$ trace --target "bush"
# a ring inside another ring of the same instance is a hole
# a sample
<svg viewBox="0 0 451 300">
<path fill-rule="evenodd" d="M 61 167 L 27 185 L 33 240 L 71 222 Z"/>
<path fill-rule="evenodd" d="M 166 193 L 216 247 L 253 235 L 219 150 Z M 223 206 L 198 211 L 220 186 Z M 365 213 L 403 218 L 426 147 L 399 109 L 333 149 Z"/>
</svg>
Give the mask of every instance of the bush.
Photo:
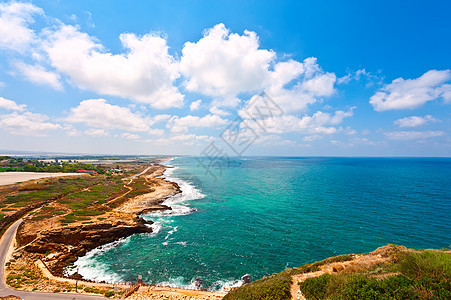
<svg viewBox="0 0 451 300">
<path fill-rule="evenodd" d="M 107 291 L 103 294 L 107 297 L 110 297 L 114 296 L 115 292 L 114 294 L 114 291 Z"/>
<path fill-rule="evenodd" d="M 309 299 L 316 299 L 320 300 L 325 298 L 332 275 L 328 274 L 326 274 L 321 276 L 312 278 L 299 283 L 300 288 L 305 296 Z"/>
</svg>

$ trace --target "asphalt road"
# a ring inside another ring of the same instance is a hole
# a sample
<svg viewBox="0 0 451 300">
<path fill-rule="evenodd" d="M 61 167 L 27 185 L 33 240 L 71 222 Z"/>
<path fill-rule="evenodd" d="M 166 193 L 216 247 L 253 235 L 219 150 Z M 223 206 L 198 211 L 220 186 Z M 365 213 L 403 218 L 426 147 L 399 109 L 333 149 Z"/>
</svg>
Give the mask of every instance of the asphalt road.
<svg viewBox="0 0 451 300">
<path fill-rule="evenodd" d="M 4 274 L 4 269 L 6 256 L 13 237 L 16 232 L 18 227 L 23 220 L 19 220 L 12 224 L 8 229 L 3 236 L 0 242 L 0 296 L 14 295 L 23 298 L 21 299 L 40 300 L 54 299 L 87 300 L 92 300 L 109 299 L 104 297 L 98 296 L 75 294 L 54 293 L 36 292 L 15 290 L 6 285 Z"/>
</svg>

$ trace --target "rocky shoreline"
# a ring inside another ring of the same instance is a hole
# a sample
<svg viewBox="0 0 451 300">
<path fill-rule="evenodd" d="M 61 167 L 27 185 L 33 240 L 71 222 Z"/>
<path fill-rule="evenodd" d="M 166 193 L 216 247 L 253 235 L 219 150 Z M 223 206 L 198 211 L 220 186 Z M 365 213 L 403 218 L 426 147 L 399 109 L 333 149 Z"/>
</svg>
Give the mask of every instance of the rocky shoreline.
<svg viewBox="0 0 451 300">
<path fill-rule="evenodd" d="M 143 174 L 146 181 L 151 182 L 151 192 L 131 198 L 112 211 L 107 213 L 106 217 L 91 224 L 77 224 L 69 226 L 64 226 L 37 231 L 30 230 L 25 224 L 21 224 L 17 236 L 19 244 L 23 246 L 22 251 L 41 256 L 48 268 L 54 276 L 65 277 L 64 270 L 82 256 L 91 250 L 101 246 L 138 233 L 151 233 L 152 229 L 150 225 L 154 222 L 143 220 L 140 215 L 154 211 L 171 209 L 171 207 L 162 204 L 166 199 L 181 192 L 180 187 L 175 183 L 166 180 L 160 177 L 168 167 L 158 164 L 151 174 Z M 81 275 L 76 273 L 68 277 L 74 279 L 83 279 Z"/>
</svg>

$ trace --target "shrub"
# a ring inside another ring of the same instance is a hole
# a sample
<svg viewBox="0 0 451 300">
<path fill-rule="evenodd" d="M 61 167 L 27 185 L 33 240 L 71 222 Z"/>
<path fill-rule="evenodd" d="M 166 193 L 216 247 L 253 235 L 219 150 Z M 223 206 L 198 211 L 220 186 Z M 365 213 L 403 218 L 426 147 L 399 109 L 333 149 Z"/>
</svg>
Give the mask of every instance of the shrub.
<svg viewBox="0 0 451 300">
<path fill-rule="evenodd" d="M 321 276 L 312 278 L 299 283 L 300 288 L 305 296 L 309 299 L 319 299 L 317 300 L 325 299 L 326 294 L 332 275 L 326 274 Z"/>
</svg>

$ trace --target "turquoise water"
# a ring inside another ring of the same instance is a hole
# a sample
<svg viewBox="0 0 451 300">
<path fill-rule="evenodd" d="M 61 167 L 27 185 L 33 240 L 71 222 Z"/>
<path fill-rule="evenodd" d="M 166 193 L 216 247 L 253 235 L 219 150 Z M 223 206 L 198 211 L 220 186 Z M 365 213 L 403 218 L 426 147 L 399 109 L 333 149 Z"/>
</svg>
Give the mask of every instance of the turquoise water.
<svg viewBox="0 0 451 300">
<path fill-rule="evenodd" d="M 141 274 L 144 281 L 183 287 L 192 286 L 193 279 L 203 278 L 205 287 L 216 289 L 238 284 L 241 276 L 248 273 L 255 279 L 291 267 L 323 259 L 337 254 L 369 252 L 389 242 L 416 248 L 443 248 L 451 245 L 451 159 L 441 158 L 262 158 L 255 157 L 232 159 L 229 166 L 216 181 L 192 158 L 183 156 L 167 163 L 175 167 L 165 173 L 166 177 L 179 183 L 185 193 L 167 201 L 174 209 L 168 213 L 155 213 L 143 217 L 154 221 L 154 233 L 135 235 L 115 243 L 93 250 L 75 263 L 85 278 L 110 281 L 134 281 Z"/>
</svg>

